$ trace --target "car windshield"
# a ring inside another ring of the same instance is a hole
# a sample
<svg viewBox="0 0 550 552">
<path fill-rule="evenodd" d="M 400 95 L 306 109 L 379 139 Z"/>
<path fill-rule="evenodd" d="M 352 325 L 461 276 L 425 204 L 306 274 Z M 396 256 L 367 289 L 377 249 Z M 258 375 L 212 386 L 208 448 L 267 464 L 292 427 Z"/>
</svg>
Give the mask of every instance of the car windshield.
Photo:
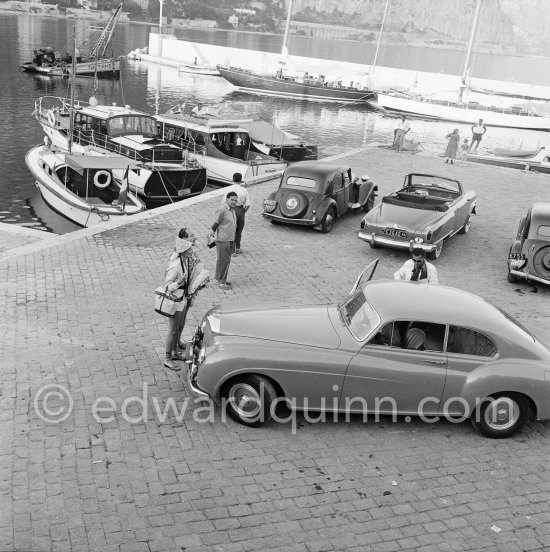
<svg viewBox="0 0 550 552">
<path fill-rule="evenodd" d="M 354 338 L 359 341 L 365 340 L 368 335 L 377 327 L 380 322 L 380 318 L 378 314 L 368 302 L 364 294 L 362 289 L 359 289 L 341 305 L 340 310 L 344 322 L 348 327 Z"/>
<path fill-rule="evenodd" d="M 293 176 L 289 176 L 286 181 L 286 185 L 288 186 L 305 188 L 314 189 L 316 186 L 316 181 L 313 179 Z"/>
<path fill-rule="evenodd" d="M 427 189 L 434 188 L 442 189 L 458 193 L 460 192 L 459 186 L 457 182 L 451 180 L 447 180 L 439 177 L 433 177 L 425 175 L 414 175 L 411 179 L 410 183 L 410 187 L 423 188 Z"/>
</svg>

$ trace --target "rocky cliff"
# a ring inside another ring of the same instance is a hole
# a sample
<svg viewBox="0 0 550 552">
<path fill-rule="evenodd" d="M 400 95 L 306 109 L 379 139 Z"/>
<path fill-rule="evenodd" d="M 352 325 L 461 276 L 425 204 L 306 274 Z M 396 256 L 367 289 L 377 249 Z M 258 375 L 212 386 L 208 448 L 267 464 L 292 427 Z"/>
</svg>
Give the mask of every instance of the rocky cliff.
<svg viewBox="0 0 550 552">
<path fill-rule="evenodd" d="M 519 52 L 528 52 L 547 55 L 550 48 L 550 2 L 546 0 L 483 0 L 480 13 L 476 42 L 486 42 L 505 47 L 513 47 Z M 477 0 L 391 0 L 385 27 L 388 32 L 415 32 L 435 35 L 439 34 L 450 39 L 464 41 L 468 40 Z M 351 20 L 374 28 L 380 26 L 386 2 L 385 0 L 294 0 L 293 13 L 299 13 L 307 8 L 321 12 L 332 12 L 337 10 L 349 16 Z"/>
</svg>

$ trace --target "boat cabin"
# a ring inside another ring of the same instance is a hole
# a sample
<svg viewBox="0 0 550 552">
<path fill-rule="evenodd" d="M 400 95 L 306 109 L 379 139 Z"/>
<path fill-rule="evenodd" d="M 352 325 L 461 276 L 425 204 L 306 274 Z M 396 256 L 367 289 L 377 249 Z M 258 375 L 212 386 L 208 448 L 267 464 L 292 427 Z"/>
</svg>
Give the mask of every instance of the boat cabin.
<svg viewBox="0 0 550 552">
<path fill-rule="evenodd" d="M 184 151 L 164 141 L 159 136 L 156 119 L 152 116 L 117 106 L 91 106 L 75 110 L 73 136 L 73 141 L 85 146 L 89 145 L 106 149 L 110 152 L 144 162 L 175 162 L 182 163 Z"/>
<path fill-rule="evenodd" d="M 184 119 L 179 120 L 166 117 L 157 117 L 159 133 L 165 140 L 198 154 L 214 157 L 228 157 L 248 162 L 251 146 L 251 141 L 248 131 L 237 124 L 222 120 L 206 120 L 202 123 Z"/>
</svg>

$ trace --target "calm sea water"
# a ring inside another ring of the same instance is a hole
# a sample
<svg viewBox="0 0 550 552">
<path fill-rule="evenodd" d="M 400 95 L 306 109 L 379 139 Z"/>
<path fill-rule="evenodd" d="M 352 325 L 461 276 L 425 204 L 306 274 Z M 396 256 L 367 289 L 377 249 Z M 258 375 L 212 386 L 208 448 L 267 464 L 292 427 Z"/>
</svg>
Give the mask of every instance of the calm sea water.
<svg viewBox="0 0 550 552">
<path fill-rule="evenodd" d="M 60 79 L 35 76 L 19 72 L 19 66 L 32 58 L 32 48 L 50 45 L 60 50 L 69 41 L 75 27 L 79 40 L 87 36 L 89 21 L 60 20 L 15 14 L 1 14 L 0 20 L 0 115 L 4 122 L 0 136 L 0 221 L 34 227 L 42 230 L 62 233 L 74 230 L 75 226 L 50 210 L 42 201 L 24 161 L 25 153 L 44 138 L 41 128 L 32 115 L 35 100 L 44 95 L 64 96 L 68 94 L 67 82 Z M 391 143 L 395 121 L 362 108 L 267 98 L 240 93 L 220 77 L 196 76 L 180 73 L 176 69 L 139 62 L 124 63 L 120 81 L 101 80 L 97 94 L 105 102 L 123 103 L 150 113 L 161 113 L 178 103 L 241 101 L 247 103 L 264 118 L 318 146 L 322 157 L 363 146 L 370 142 Z M 477 54 L 473 74 L 492 79 L 513 80 L 550 86 L 550 59 L 485 56 Z M 463 52 L 384 46 L 380 65 L 454 74 L 460 74 Z M 292 36 L 289 45 L 291 54 L 369 63 L 374 54 L 374 45 L 347 41 L 333 41 Z M 276 52 L 281 49 L 281 36 L 246 33 L 178 30 L 177 35 L 188 40 Z M 421 142 L 425 149 L 440 153 L 446 148 L 445 135 L 457 125 L 465 137 L 470 135 L 469 127 L 452 123 L 415 121 L 412 126 L 412 138 Z M 547 133 L 501 129 L 492 129 L 484 141 L 485 147 L 520 147 L 530 148 L 550 143 L 550 137 Z M 119 25 L 112 44 L 113 54 L 120 55 L 148 44 L 149 27 L 145 25 Z M 93 79 L 80 78 L 76 84 L 77 98 L 86 99 L 93 93 Z"/>
</svg>

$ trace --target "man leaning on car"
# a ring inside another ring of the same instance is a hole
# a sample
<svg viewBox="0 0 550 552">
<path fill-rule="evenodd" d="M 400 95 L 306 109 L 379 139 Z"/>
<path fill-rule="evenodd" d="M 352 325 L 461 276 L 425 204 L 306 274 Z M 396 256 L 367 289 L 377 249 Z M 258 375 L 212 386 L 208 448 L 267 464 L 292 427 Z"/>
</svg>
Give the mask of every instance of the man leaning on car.
<svg viewBox="0 0 550 552">
<path fill-rule="evenodd" d="M 398 271 L 394 272 L 394 279 L 398 280 L 419 281 L 425 281 L 436 284 L 438 284 L 437 271 L 434 265 L 426 261 L 425 256 L 425 252 L 420 248 L 412 246 L 412 258 L 405 262 Z"/>
</svg>

